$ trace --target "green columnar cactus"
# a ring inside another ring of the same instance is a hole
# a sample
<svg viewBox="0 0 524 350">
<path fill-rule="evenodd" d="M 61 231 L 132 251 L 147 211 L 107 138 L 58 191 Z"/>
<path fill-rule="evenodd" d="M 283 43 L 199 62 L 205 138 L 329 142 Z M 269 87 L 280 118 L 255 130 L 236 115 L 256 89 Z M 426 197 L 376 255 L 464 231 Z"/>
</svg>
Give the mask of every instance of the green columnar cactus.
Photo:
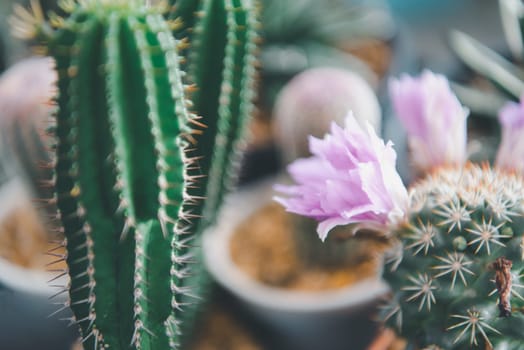
<svg viewBox="0 0 524 350">
<path fill-rule="evenodd" d="M 205 223 L 213 220 L 225 190 L 233 183 L 239 161 L 239 154 L 235 150 L 239 150 L 248 117 L 252 113 L 253 105 L 250 101 L 254 98 L 255 57 L 258 23 L 255 15 L 258 10 L 252 0 L 204 0 L 200 1 L 186 0 L 171 1 L 170 17 L 179 22 L 174 31 L 174 36 L 178 38 L 190 38 L 190 44 L 188 48 L 183 45 L 186 65 L 189 73 L 186 82 L 197 87 L 192 94 L 192 108 L 198 115 L 207 116 L 206 124 L 195 126 L 200 136 L 195 154 L 213 154 L 213 156 L 199 159 L 199 171 L 210 175 L 200 180 L 201 185 L 189 191 L 196 197 L 205 196 L 206 200 L 200 211 L 194 214 L 203 216 Z M 255 11 L 242 11 L 246 6 L 251 8 Z"/>
<path fill-rule="evenodd" d="M 471 164 L 461 168 L 440 168 L 411 188 L 407 220 L 394 233 L 402 242 L 404 249 L 400 248 L 397 255 L 393 254 L 384 276 L 391 285 L 394 295 L 392 303 L 384 308 L 384 317 L 418 349 L 522 349 L 522 330 L 524 326 L 524 285 L 521 281 L 524 270 L 523 252 L 524 242 L 522 233 L 524 210 L 522 203 L 524 196 L 524 178 L 509 172 Z"/>
<path fill-rule="evenodd" d="M 246 127 L 247 116 L 251 114 L 253 105 L 246 102 L 254 99 L 254 51 L 256 47 L 256 22 L 252 12 L 238 11 L 246 0 L 228 0 L 224 1 L 204 0 L 198 14 L 201 18 L 194 29 L 193 46 L 189 53 L 189 75 L 192 83 L 199 87 L 195 92 L 192 99 L 196 113 L 200 115 L 209 116 L 198 144 L 196 154 L 213 154 L 213 157 L 203 158 L 199 163 L 202 173 L 210 174 L 203 181 L 203 185 L 192 193 L 196 196 L 206 196 L 203 212 L 204 221 L 212 220 L 222 199 L 225 190 L 231 185 L 238 160 L 238 153 L 234 151 L 239 148 L 243 131 Z"/>
<path fill-rule="evenodd" d="M 193 245 L 198 233 L 204 226 L 200 215 L 207 204 L 205 197 L 213 198 L 212 210 L 216 210 L 225 182 L 217 177 L 225 176 L 251 107 L 251 92 L 254 39 L 252 4 L 246 0 L 210 0 L 204 2 L 203 17 L 195 20 L 203 33 L 213 33 L 217 21 L 226 23 L 218 30 L 228 41 L 206 43 L 196 32 L 192 39 L 204 41 L 201 51 L 213 59 L 207 62 L 191 62 L 199 91 L 221 91 L 214 101 L 205 100 L 212 106 L 198 111 L 200 118 L 191 113 L 192 106 L 187 93 L 194 88 L 187 85 L 179 66 L 181 57 L 177 50 L 177 40 L 171 35 L 175 22 L 165 20 L 164 9 L 149 6 L 138 0 L 64 0 L 61 7 L 70 15 L 64 19 L 54 16 L 48 24 L 37 7 L 21 21 L 15 21 L 15 31 L 26 36 L 35 36 L 46 44 L 48 54 L 54 57 L 59 78 L 57 102 L 59 109 L 56 119 L 55 195 L 51 202 L 58 207 L 57 216 L 66 239 L 70 303 L 86 349 L 177 349 L 186 326 L 188 303 L 194 303 L 200 290 L 188 281 L 198 267 Z M 223 76 L 211 76 L 207 63 L 223 67 Z M 218 15 L 210 12 L 222 6 L 226 10 Z M 214 48 L 227 54 L 214 56 Z M 213 108 L 225 117 L 216 122 L 217 114 Z M 215 21 L 205 21 L 209 17 L 215 17 Z M 221 169 L 209 174 L 209 169 Z"/>
</svg>

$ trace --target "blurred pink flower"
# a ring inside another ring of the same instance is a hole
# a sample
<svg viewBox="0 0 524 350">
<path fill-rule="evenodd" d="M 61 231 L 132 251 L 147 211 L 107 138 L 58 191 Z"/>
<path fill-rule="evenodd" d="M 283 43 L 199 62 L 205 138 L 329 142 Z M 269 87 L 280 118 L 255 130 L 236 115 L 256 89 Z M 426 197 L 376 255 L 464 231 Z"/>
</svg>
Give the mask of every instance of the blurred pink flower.
<svg viewBox="0 0 524 350">
<path fill-rule="evenodd" d="M 309 136 L 309 145 L 312 157 L 296 160 L 288 166 L 288 170 L 296 185 L 286 186 L 276 186 L 276 190 L 290 197 L 276 197 L 275 199 L 286 207 L 287 211 L 313 218 L 320 221 L 317 231 L 321 239 L 325 240 L 330 230 L 336 226 L 357 223 L 384 224 L 403 218 L 408 199 L 407 192 L 395 168 L 396 154 L 390 141 L 386 144 L 376 134 L 372 127 L 368 124 L 366 130 L 361 128 L 351 113 L 346 116 L 344 129 L 333 122 L 331 126 L 331 133 L 320 139 Z"/>
<path fill-rule="evenodd" d="M 11 67 L 0 75 L 0 151 L 7 152 L 3 156 L 7 155 L 13 156 L 14 163 L 22 167 L 18 170 L 27 172 L 33 182 L 37 182 L 47 175 L 48 170 L 41 166 L 50 161 L 48 151 L 51 141 L 45 131 L 51 122 L 52 116 L 56 111 L 54 100 L 57 94 L 57 89 L 56 85 L 58 77 L 55 68 L 54 60 L 49 57 L 32 57 L 20 61 Z M 40 187 L 35 183 L 35 187 Z"/>
<path fill-rule="evenodd" d="M 496 159 L 496 167 L 519 171 L 520 173 L 524 174 L 524 163 L 523 159 L 524 155 L 524 97 L 522 97 L 520 103 L 508 102 L 499 112 L 499 120 L 502 126 L 502 139 L 498 151 Z"/>
<path fill-rule="evenodd" d="M 460 103 L 450 88 L 448 81 L 445 76 L 433 73 L 427 70 L 418 77 L 414 78 L 404 74 L 400 79 L 392 79 L 389 84 L 390 94 L 395 112 L 407 131 L 411 155 L 417 170 L 424 172 L 443 165 L 461 165 L 465 163 L 467 157 L 466 148 L 467 137 L 466 120 L 469 112 Z"/>
</svg>

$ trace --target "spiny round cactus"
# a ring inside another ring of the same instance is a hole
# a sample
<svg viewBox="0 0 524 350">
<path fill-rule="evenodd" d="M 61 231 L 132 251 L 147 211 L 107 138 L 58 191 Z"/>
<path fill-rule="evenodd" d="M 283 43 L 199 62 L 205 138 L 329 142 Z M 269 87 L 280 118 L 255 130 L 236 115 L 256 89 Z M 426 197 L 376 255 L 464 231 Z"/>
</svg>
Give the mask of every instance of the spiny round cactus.
<svg viewBox="0 0 524 350">
<path fill-rule="evenodd" d="M 383 317 L 390 326 L 394 326 L 409 343 L 408 350 L 433 349 L 459 350 L 472 349 L 495 350 L 523 350 L 524 303 L 522 279 L 524 275 L 524 242 L 521 228 L 524 223 L 524 177 L 524 100 L 506 105 L 499 113 L 503 133 L 494 168 L 467 162 L 467 112 L 452 92 L 446 77 L 425 70 L 419 77 L 404 76 L 389 85 L 394 109 L 406 128 L 413 162 L 424 177 L 407 191 L 395 169 L 396 155 L 390 142 L 386 144 L 370 130 L 361 130 L 350 113 L 344 130 L 334 124 L 323 140 L 310 138 L 312 157 L 295 161 L 288 169 L 296 185 L 278 187 L 288 198 L 277 198 L 289 211 L 316 219 L 318 236 L 324 241 L 335 226 L 353 225 L 355 229 L 370 228 L 389 237 L 396 246 L 390 254 L 384 274 L 392 289 L 391 301 L 383 309 Z"/>
<path fill-rule="evenodd" d="M 521 281 L 524 277 L 524 242 L 522 233 L 524 221 L 524 178 L 511 172 L 491 168 L 487 165 L 474 165 L 470 163 L 463 167 L 439 168 L 411 187 L 408 214 L 393 233 L 402 243 L 389 260 L 384 276 L 391 286 L 395 294 L 389 304 L 382 310 L 389 325 L 396 327 L 400 334 L 408 339 L 414 348 L 422 349 L 522 349 L 522 330 L 524 326 L 524 285 Z"/>
</svg>

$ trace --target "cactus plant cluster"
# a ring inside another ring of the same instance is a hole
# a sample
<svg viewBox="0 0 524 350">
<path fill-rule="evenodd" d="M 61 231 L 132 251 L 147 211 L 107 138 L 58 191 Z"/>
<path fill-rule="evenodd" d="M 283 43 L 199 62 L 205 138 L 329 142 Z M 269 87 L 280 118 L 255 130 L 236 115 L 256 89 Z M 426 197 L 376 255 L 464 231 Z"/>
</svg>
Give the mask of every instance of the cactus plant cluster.
<svg viewBox="0 0 524 350">
<path fill-rule="evenodd" d="M 65 259 L 69 269 L 57 272 L 70 276 L 69 285 L 58 293 L 69 293 L 69 300 L 63 308 L 72 308 L 86 349 L 174 349 L 179 347 L 200 294 L 198 254 L 195 247 L 199 232 L 210 222 L 231 179 L 230 167 L 234 162 L 247 117 L 251 114 L 256 31 L 255 6 L 250 0 L 176 1 L 173 7 L 154 6 L 139 0 L 70 0 L 60 2 L 65 18 L 50 14 L 48 21 L 34 0 L 32 12 L 17 11 L 21 15 L 12 22 L 16 34 L 41 41 L 46 53 L 54 58 L 59 78 L 56 123 L 52 129 L 56 139 L 53 179 L 47 184 L 56 190 L 49 202 L 57 207 L 56 219 L 65 239 L 60 245 L 66 247 L 66 255 L 57 254 L 58 260 Z M 197 8 L 185 17 L 194 16 L 191 23 L 176 13 L 187 8 Z M 189 70 L 189 75 L 179 68 L 182 61 Z M 175 39 L 182 33 L 192 36 L 188 39 Z"/>
<path fill-rule="evenodd" d="M 522 345 L 523 305 L 522 285 L 524 249 L 522 226 L 524 222 L 524 183 L 521 159 L 524 114 L 521 104 L 509 103 L 498 112 L 502 135 L 494 165 L 468 162 L 466 126 L 467 110 L 462 107 L 451 90 L 446 78 L 426 71 L 418 78 L 403 77 L 391 83 L 390 92 L 396 112 L 406 128 L 413 160 L 422 178 L 411 186 L 403 220 L 389 225 L 390 234 L 400 243 L 385 269 L 384 277 L 391 285 L 393 297 L 383 314 L 384 318 L 409 340 L 412 347 L 430 349 L 520 349 Z"/>
<path fill-rule="evenodd" d="M 524 324 L 524 284 L 521 280 L 524 272 L 522 226 L 524 222 L 524 210 L 522 203 L 524 196 L 524 180 L 520 175 L 470 163 L 463 168 L 442 168 L 429 175 L 411 187 L 407 219 L 392 233 L 403 243 L 403 248 L 395 250 L 396 254 L 391 254 L 384 276 L 391 286 L 394 293 L 392 300 L 382 310 L 387 323 L 420 348 L 436 349 L 519 349 L 522 345 L 522 328 Z"/>
<path fill-rule="evenodd" d="M 471 349 L 494 350 L 522 350 L 524 318 L 524 205 L 524 102 L 507 104 L 498 114 L 503 131 L 495 165 L 467 161 L 466 121 L 468 113 L 453 94 L 446 77 L 426 71 L 416 78 L 405 76 L 390 81 L 390 93 L 395 111 L 407 131 L 412 160 L 420 178 L 407 189 L 395 169 L 396 156 L 391 143 L 385 144 L 368 125 L 367 130 L 360 127 L 351 113 L 347 116 L 344 129 L 334 124 L 324 139 L 309 138 L 312 157 L 295 161 L 288 169 L 296 185 L 277 188 L 288 198 L 277 198 L 289 211 L 319 220 L 317 231 L 322 241 L 336 233 L 336 227 L 357 233 L 356 238 L 375 232 L 390 241 L 392 249 L 386 254 L 383 276 L 392 289 L 387 301 L 380 309 L 380 319 L 408 340 L 408 350 L 462 350 Z"/>
</svg>

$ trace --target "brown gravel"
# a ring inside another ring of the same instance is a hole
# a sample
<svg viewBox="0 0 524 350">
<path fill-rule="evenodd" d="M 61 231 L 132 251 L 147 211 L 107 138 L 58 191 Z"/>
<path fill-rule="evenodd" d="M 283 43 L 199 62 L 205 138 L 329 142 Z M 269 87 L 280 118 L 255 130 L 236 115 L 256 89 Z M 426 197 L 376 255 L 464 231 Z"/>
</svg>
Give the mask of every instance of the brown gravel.
<svg viewBox="0 0 524 350">
<path fill-rule="evenodd" d="M 193 342 L 189 346 L 189 350 L 263 350 L 251 337 L 243 325 L 233 318 L 229 313 L 217 306 L 213 306 L 206 314 L 202 323 L 199 327 Z"/>
<path fill-rule="evenodd" d="M 36 212 L 30 205 L 13 209 L 0 223 L 0 256 L 15 264 L 25 267 L 30 268 L 44 269 L 46 263 L 50 258 L 43 253 L 49 250 L 47 233 Z"/>
<path fill-rule="evenodd" d="M 330 267 L 321 265 L 312 267 L 307 265 L 299 258 L 293 237 L 291 216 L 277 203 L 270 203 L 241 223 L 234 234 L 230 244 L 230 249 L 233 261 L 247 274 L 267 285 L 289 289 L 315 291 L 334 289 L 344 287 L 364 278 L 374 275 L 377 270 L 376 252 L 384 250 L 384 245 L 369 243 L 369 258 L 346 265 Z"/>
</svg>

